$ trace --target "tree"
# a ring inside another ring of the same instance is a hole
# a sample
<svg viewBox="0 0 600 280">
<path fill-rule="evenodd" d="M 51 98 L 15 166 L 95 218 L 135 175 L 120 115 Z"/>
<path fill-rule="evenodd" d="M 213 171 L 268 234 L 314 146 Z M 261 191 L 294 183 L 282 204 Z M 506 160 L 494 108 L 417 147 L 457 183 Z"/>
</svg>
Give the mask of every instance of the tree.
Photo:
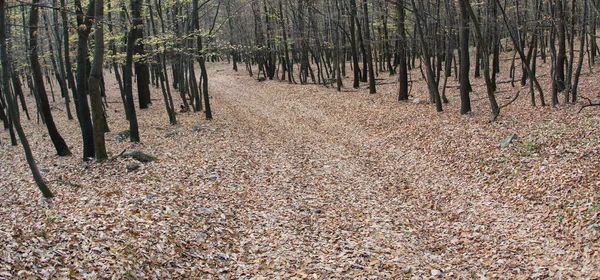
<svg viewBox="0 0 600 280">
<path fill-rule="evenodd" d="M 102 68 L 104 57 L 104 34 L 103 30 L 104 18 L 104 0 L 95 0 L 95 15 L 94 60 L 91 69 L 89 79 L 89 90 L 93 122 L 93 132 L 95 157 L 99 162 L 108 158 L 105 145 L 104 130 L 105 119 L 102 104 L 100 88 L 100 82 L 102 78 Z"/>
<path fill-rule="evenodd" d="M 421 43 L 422 59 L 426 67 L 426 75 L 428 88 L 431 96 L 436 105 L 436 111 L 440 112 L 443 111 L 442 103 L 437 85 L 435 81 L 435 75 L 431 64 L 429 47 L 425 39 L 424 31 L 422 26 L 425 26 L 422 13 L 422 9 L 417 9 L 417 7 L 414 0 L 411 0 L 411 2 L 416 19 L 416 31 L 418 35 L 419 39 Z"/>
<path fill-rule="evenodd" d="M 94 145 L 93 128 L 87 96 L 88 94 L 88 86 L 86 80 L 88 76 L 86 72 L 87 67 L 88 43 L 89 35 L 91 31 L 95 9 L 95 0 L 90 0 L 86 14 L 84 17 L 80 0 L 75 0 L 78 29 L 77 30 L 78 37 L 77 50 L 77 71 L 76 75 L 77 87 L 77 94 L 73 96 L 77 109 L 77 114 L 82 135 L 83 147 L 83 158 L 86 159 L 95 157 Z M 64 37 L 68 37 L 67 33 Z"/>
<path fill-rule="evenodd" d="M 5 0 L 0 0 L 0 58 L 2 69 L 2 92 L 6 95 L 8 106 L 8 111 L 14 127 L 25 152 L 26 160 L 31 171 L 35 182 L 45 198 L 49 198 L 53 197 L 53 194 L 46 184 L 40 173 L 32 153 L 31 148 L 21 125 L 20 120 L 18 115 L 17 104 L 14 97 L 10 91 L 10 63 L 8 55 L 6 40 L 6 25 Z"/>
<path fill-rule="evenodd" d="M 136 19 L 134 18 L 128 34 L 127 41 L 126 64 L 125 64 L 123 76 L 125 92 L 127 114 L 129 118 L 130 142 L 140 142 L 139 130 L 133 97 L 133 84 L 132 78 L 133 74 L 132 72 L 133 62 L 134 44 L 137 39 L 136 24 L 141 23 L 141 19 Z M 131 0 L 131 5 L 132 9 L 136 9 L 133 7 L 141 7 L 140 0 Z"/>
<path fill-rule="evenodd" d="M 460 72 L 459 74 L 460 88 L 461 108 L 460 113 L 465 114 L 471 111 L 470 93 L 471 89 L 469 78 L 470 63 L 469 60 L 469 29 L 468 25 L 469 17 L 465 3 L 461 1 L 459 2 L 460 20 L 460 56 Z M 484 59 L 488 59 L 485 56 Z"/>
<path fill-rule="evenodd" d="M 39 8 L 38 6 L 39 0 L 33 0 L 30 12 L 29 25 L 29 33 L 30 37 L 29 44 L 29 56 L 34 84 L 34 91 L 38 100 L 42 115 L 45 121 L 48 132 L 49 135 L 59 156 L 63 156 L 72 155 L 66 143 L 58 131 L 54 121 L 52 115 L 46 92 L 38 56 L 38 36 Z"/>
<path fill-rule="evenodd" d="M 484 77 L 486 85 L 487 91 L 488 100 L 489 100 L 492 113 L 492 119 L 496 120 L 500 112 L 500 107 L 499 107 L 495 97 L 494 88 L 491 79 L 489 69 L 489 62 L 487 52 L 487 47 L 484 42 L 479 23 L 476 17 L 468 0 L 461 0 L 468 13 L 473 23 L 475 30 L 475 36 L 480 48 L 482 49 L 484 60 L 483 58 L 484 70 Z"/>
<path fill-rule="evenodd" d="M 148 108 L 148 106 L 151 102 L 150 90 L 149 86 L 150 82 L 149 77 L 149 71 L 145 55 L 144 45 L 142 40 L 144 35 L 144 27 L 142 15 L 142 5 L 141 0 L 132 1 L 132 27 L 131 31 L 133 34 L 134 39 L 133 54 L 141 58 L 134 62 L 135 70 L 137 81 L 138 96 L 140 109 Z"/>
<path fill-rule="evenodd" d="M 368 67 L 369 83 L 370 94 L 376 93 L 375 74 L 373 66 L 373 62 L 371 46 L 370 30 L 369 21 L 368 8 L 368 4 L 366 0 L 363 3 L 363 8 L 365 28 L 364 27 L 365 32 L 365 36 L 366 54 Z"/>
<path fill-rule="evenodd" d="M 554 68 L 553 83 L 552 102 L 552 106 L 556 106 L 558 103 L 558 93 L 564 91 L 566 87 L 565 84 L 565 73 L 566 45 L 565 15 L 563 8 L 562 0 L 554 0 L 552 3 L 554 11 L 554 20 L 556 23 L 556 31 L 558 35 L 558 51 L 556 55 L 556 62 Z"/>
<path fill-rule="evenodd" d="M 397 7 L 398 21 L 397 19 L 398 37 L 398 44 L 397 53 L 398 59 L 399 91 L 398 100 L 408 100 L 408 70 L 406 48 L 407 50 L 408 45 L 406 42 L 405 14 L 404 6 L 406 2 L 403 0 L 398 0 Z"/>
</svg>

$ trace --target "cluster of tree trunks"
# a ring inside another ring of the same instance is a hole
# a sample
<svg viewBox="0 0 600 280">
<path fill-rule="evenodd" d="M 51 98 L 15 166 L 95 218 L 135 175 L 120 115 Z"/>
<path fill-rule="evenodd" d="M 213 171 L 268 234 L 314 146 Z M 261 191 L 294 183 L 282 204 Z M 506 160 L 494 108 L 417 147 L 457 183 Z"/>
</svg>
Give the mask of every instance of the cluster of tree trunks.
<svg viewBox="0 0 600 280">
<path fill-rule="evenodd" d="M 495 94 L 502 50 L 512 52 L 510 84 L 529 85 L 529 97 L 533 106 L 546 104 L 544 93 L 536 75 L 537 64 L 550 58 L 552 87 L 550 105 L 574 103 L 578 100 L 578 84 L 586 57 L 590 71 L 600 50 L 596 42 L 596 24 L 600 16 L 600 0 L 566 0 L 486 1 L 476 5 L 467 0 L 331 0 L 254 0 L 201 0 L 166 2 L 159 0 L 132 0 L 128 3 L 99 0 L 90 0 L 84 8 L 80 0 L 22 3 L 7 6 L 3 0 L 2 34 L 4 41 L 12 39 L 12 47 L 4 45 L 0 119 L 15 145 L 20 138 L 18 125 L 19 102 L 26 119 L 31 119 L 22 85 L 28 87 L 35 103 L 38 121 L 42 121 L 59 156 L 72 154 L 54 122 L 50 103 L 56 101 L 53 84 L 57 82 L 68 119 L 73 119 L 70 106 L 73 102 L 82 137 L 82 158 L 107 159 L 104 134 L 108 131 L 104 81 L 105 67 L 113 74 L 118 84 L 132 143 L 141 141 L 135 108 L 150 109 L 152 86 L 161 91 L 170 124 L 177 124 L 176 102 L 180 102 L 180 112 L 204 111 L 206 119 L 212 119 L 207 63 L 227 58 L 235 72 L 243 64 L 250 75 L 260 80 L 279 79 L 302 84 L 312 83 L 335 87 L 341 91 L 349 65 L 353 88 L 359 88 L 363 82 L 371 94 L 377 93 L 377 77 L 383 73 L 398 76 L 398 100 L 408 100 L 411 92 L 411 73 L 419 73 L 426 80 L 431 104 L 440 112 L 451 99 L 446 96 L 447 81 L 451 76 L 459 82 L 461 115 L 471 112 L 471 79 L 483 76 L 492 117 L 496 119 L 504 105 L 498 104 Z M 68 33 L 76 29 L 76 49 Z M 110 34 L 105 41 L 104 25 Z M 174 90 L 178 93 L 180 101 L 175 101 Z M 470 70 L 474 63 L 473 78 Z"/>
</svg>

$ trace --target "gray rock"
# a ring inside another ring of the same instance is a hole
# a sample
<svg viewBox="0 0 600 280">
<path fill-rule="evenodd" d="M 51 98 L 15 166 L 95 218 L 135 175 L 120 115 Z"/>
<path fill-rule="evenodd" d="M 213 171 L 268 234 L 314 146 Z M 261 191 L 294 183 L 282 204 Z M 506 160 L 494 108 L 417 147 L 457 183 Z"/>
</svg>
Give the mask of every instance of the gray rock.
<svg viewBox="0 0 600 280">
<path fill-rule="evenodd" d="M 45 173 L 49 172 L 49 169 L 45 168 L 41 168 L 43 169 L 40 169 L 40 171 Z"/>
<path fill-rule="evenodd" d="M 176 131 L 172 131 L 174 132 L 170 132 L 165 135 L 165 138 L 168 138 L 178 135 L 178 132 Z"/>
<path fill-rule="evenodd" d="M 412 100 L 412 103 L 418 104 L 418 102 L 419 104 L 421 100 L 418 98 L 416 98 Z"/>
<path fill-rule="evenodd" d="M 143 163 L 150 162 L 157 160 L 157 158 L 151 155 L 147 154 L 144 153 L 139 150 L 131 150 L 133 151 L 126 152 L 122 154 L 122 157 L 131 157 Z"/>
<path fill-rule="evenodd" d="M 431 276 L 434 277 L 441 277 L 443 273 L 439 270 L 435 269 L 432 269 L 431 272 Z"/>
<path fill-rule="evenodd" d="M 518 138 L 519 137 L 515 134 L 512 135 L 500 141 L 500 147 L 504 148 L 511 144 L 512 142 Z"/>
<path fill-rule="evenodd" d="M 116 134 L 114 138 L 118 141 L 120 142 L 125 141 L 130 137 L 130 132 L 129 130 L 125 130 Z"/>
<path fill-rule="evenodd" d="M 140 166 L 140 164 L 136 162 L 132 162 L 134 163 L 130 163 L 126 165 L 126 171 L 129 172 L 133 171 L 139 168 Z"/>
<path fill-rule="evenodd" d="M 207 237 L 208 239 L 208 234 L 202 231 L 198 231 L 197 233 L 196 231 L 196 234 L 199 240 L 200 239 L 202 241 L 206 239 Z"/>
<path fill-rule="evenodd" d="M 209 208 L 201 207 L 197 209 L 198 211 L 199 212 L 205 214 L 210 214 L 214 212 L 214 210 Z"/>
<path fill-rule="evenodd" d="M 211 175 L 207 177 L 207 179 L 213 181 L 218 179 L 218 175 L 216 174 L 211 174 Z"/>
<path fill-rule="evenodd" d="M 146 195 L 146 198 L 149 200 L 153 198 L 158 196 L 159 195 L 152 193 L 150 193 Z"/>
<path fill-rule="evenodd" d="M 194 132 L 198 132 L 208 130 L 208 127 L 207 126 L 196 123 L 197 124 L 194 124 L 192 128 Z"/>
</svg>

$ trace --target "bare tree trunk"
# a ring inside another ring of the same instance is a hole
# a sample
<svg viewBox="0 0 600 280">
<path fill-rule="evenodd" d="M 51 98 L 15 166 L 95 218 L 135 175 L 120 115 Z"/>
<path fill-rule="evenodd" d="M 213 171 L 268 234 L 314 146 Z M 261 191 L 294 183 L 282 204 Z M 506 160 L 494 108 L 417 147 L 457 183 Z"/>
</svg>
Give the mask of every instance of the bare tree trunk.
<svg viewBox="0 0 600 280">
<path fill-rule="evenodd" d="M 431 63 L 430 57 L 429 48 L 425 39 L 424 33 L 421 26 L 424 26 L 421 11 L 417 8 L 414 0 L 411 0 L 411 2 L 417 23 L 416 26 L 416 31 L 419 37 L 421 44 L 422 53 L 423 57 L 422 60 L 425 64 L 426 70 L 426 78 L 430 94 L 433 98 L 436 105 L 436 111 L 440 112 L 443 111 L 441 98 L 437 87 L 435 81 L 435 76 Z"/>
<path fill-rule="evenodd" d="M 39 32 L 38 29 L 39 15 L 38 6 L 39 0 L 33 0 L 29 20 L 29 34 L 30 36 L 29 57 L 31 64 L 33 78 L 35 85 L 35 92 L 40 104 L 40 109 L 46 124 L 49 135 L 59 156 L 63 156 L 72 155 L 66 143 L 58 131 L 53 119 L 45 88 L 40 64 L 38 58 L 38 46 L 37 37 Z"/>
<path fill-rule="evenodd" d="M 54 196 L 46 184 L 40 173 L 34 158 L 28 141 L 21 125 L 18 113 L 17 104 L 14 97 L 10 91 L 10 62 L 8 56 L 6 40 L 6 27 L 5 0 L 0 0 L 0 58 L 2 69 L 2 91 L 4 92 L 7 99 L 8 111 L 14 127 L 20 140 L 24 150 L 27 162 L 29 166 L 36 184 L 45 198 L 50 198 Z"/>
<path fill-rule="evenodd" d="M 94 41 L 95 45 L 94 54 L 94 60 L 91 69 L 88 82 L 93 122 L 93 130 L 94 148 L 96 160 L 102 161 L 108 158 L 105 145 L 104 129 L 106 120 L 103 112 L 100 88 L 100 82 L 102 78 L 102 68 L 104 56 L 104 34 L 103 30 L 104 20 L 104 0 L 95 0 L 95 28 Z"/>
<path fill-rule="evenodd" d="M 500 108 L 496 100 L 494 92 L 494 88 L 491 80 L 489 68 L 489 63 L 488 59 L 483 59 L 484 73 L 484 78 L 486 83 L 487 93 L 492 113 L 492 120 L 496 120 L 500 112 Z M 481 32 L 479 24 L 475 15 L 470 5 L 469 0 L 462 0 L 462 1 L 468 12 L 474 25 L 476 38 L 481 49 L 483 53 L 484 58 L 490 57 L 487 54 L 487 48 L 483 40 L 484 40 Z"/>
<path fill-rule="evenodd" d="M 354 88 L 358 88 L 360 86 L 361 72 L 359 65 L 356 37 L 356 32 L 355 27 L 356 23 L 355 18 L 356 14 L 355 10 L 356 6 L 355 4 L 351 7 L 349 23 L 350 27 L 350 39 L 352 58 L 354 76 L 353 85 Z M 350 0 L 351 2 L 356 0 Z"/>
<path fill-rule="evenodd" d="M 566 49 L 566 42 L 565 19 L 563 5 L 562 0 L 554 0 L 555 15 L 554 19 L 556 26 L 558 37 L 558 51 L 556 57 L 555 71 L 553 79 L 553 83 L 556 85 L 553 91 L 552 102 L 552 106 L 556 106 L 558 103 L 558 93 L 565 91 L 565 71 Z"/>
<path fill-rule="evenodd" d="M 368 6 L 367 1 L 364 1 L 363 6 L 364 19 L 365 27 L 365 41 L 367 57 L 368 70 L 369 80 L 369 84 L 370 94 L 376 93 L 375 76 L 375 72 L 373 66 L 373 60 L 371 46 L 370 29 L 369 25 Z"/>
<path fill-rule="evenodd" d="M 95 12 L 94 0 L 91 0 L 88 7 L 87 13 L 84 17 L 80 1 L 76 0 L 75 3 L 77 11 L 78 34 L 77 55 L 77 94 L 73 97 L 78 108 L 78 113 L 83 142 L 83 158 L 85 159 L 95 157 L 93 135 L 93 128 L 87 96 L 88 90 L 86 80 L 87 77 L 86 72 L 87 66 L 88 44 L 89 34 L 91 30 L 93 19 Z M 64 35 L 68 37 L 68 33 Z"/>
<path fill-rule="evenodd" d="M 151 102 L 150 90 L 149 71 L 147 62 L 144 58 L 143 60 L 136 60 L 134 63 L 140 109 L 146 109 Z M 134 35 L 135 39 L 133 52 L 134 54 L 143 58 L 145 55 L 144 45 L 141 39 L 144 37 L 144 25 L 142 15 L 142 0 L 132 1 L 133 4 L 131 12 L 132 12 L 132 22 Z"/>
<path fill-rule="evenodd" d="M 398 0 L 397 7 L 398 20 L 397 24 L 398 32 L 398 59 L 399 91 L 398 100 L 408 100 L 408 70 L 406 50 L 408 46 L 406 42 L 405 14 L 404 6 L 405 4 L 405 0 Z"/>
<path fill-rule="evenodd" d="M 133 55 L 135 42 L 137 39 L 135 30 L 136 26 L 132 25 L 129 31 L 127 40 L 127 44 L 126 63 L 123 75 L 124 81 L 125 94 L 127 103 L 127 107 L 129 119 L 130 141 L 133 142 L 140 142 L 139 130 L 135 108 L 135 104 L 133 98 L 133 75 L 132 71 L 133 63 Z M 139 0 L 131 0 L 131 7 L 140 6 Z M 134 20 L 134 22 L 139 22 L 139 20 Z"/>
<path fill-rule="evenodd" d="M 578 88 L 579 80 L 584 60 L 585 50 L 584 52 L 586 37 L 587 37 L 586 32 L 586 23 L 585 21 L 587 17 L 588 9 L 588 0 L 583 0 L 583 15 L 580 19 L 581 29 L 580 35 L 579 58 L 578 63 L 574 77 L 573 85 L 572 90 L 572 97 L 571 102 L 573 103 L 577 102 L 578 94 Z"/>
<path fill-rule="evenodd" d="M 205 53 L 203 49 L 203 45 L 202 36 L 198 35 L 197 38 L 197 43 L 196 50 L 198 57 L 197 59 L 200 66 L 202 83 L 202 91 L 204 99 L 205 113 L 205 117 L 208 121 L 212 119 L 212 113 L 210 105 L 210 98 L 208 92 L 208 77 L 207 70 L 205 64 Z M 200 28 L 197 15 L 194 19 L 194 27 L 197 31 Z M 197 8 L 198 0 L 193 0 L 193 6 Z M 197 13 L 196 9 L 194 9 L 194 12 Z"/>
<path fill-rule="evenodd" d="M 459 36 L 460 40 L 460 53 L 461 51 L 460 60 L 459 76 L 460 86 L 461 109 L 460 112 L 462 114 L 466 114 L 471 111 L 470 93 L 471 89 L 469 78 L 470 63 L 469 58 L 469 25 L 468 27 L 469 16 L 464 2 L 459 2 L 460 20 L 460 32 Z"/>
</svg>

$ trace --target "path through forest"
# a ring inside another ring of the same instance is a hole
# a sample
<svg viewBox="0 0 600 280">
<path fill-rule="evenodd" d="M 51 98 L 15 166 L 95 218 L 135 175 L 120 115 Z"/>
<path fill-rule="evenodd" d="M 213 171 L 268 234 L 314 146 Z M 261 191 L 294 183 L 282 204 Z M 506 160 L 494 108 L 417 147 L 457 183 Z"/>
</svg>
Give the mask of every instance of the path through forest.
<svg viewBox="0 0 600 280">
<path fill-rule="evenodd" d="M 368 96 L 361 92 L 339 92 L 312 85 L 300 86 L 270 81 L 259 83 L 244 75 L 221 72 L 212 81 L 215 102 L 224 105 L 227 118 L 243 137 L 234 139 L 239 154 L 250 162 L 249 178 L 258 178 L 258 188 L 251 185 L 244 189 L 252 230 L 243 233 L 242 244 L 248 244 L 263 254 L 248 254 L 245 263 L 267 263 L 270 269 L 284 268 L 322 276 L 328 274 L 397 276 L 397 272 L 425 276 L 442 272 L 448 276 L 467 275 L 548 274 L 550 264 L 563 245 L 543 233 L 549 210 L 546 205 L 525 203 L 514 193 L 502 198 L 502 190 L 486 188 L 485 181 L 473 175 L 473 167 L 482 164 L 471 152 L 498 149 L 497 139 L 478 139 L 482 125 L 464 116 L 459 126 L 434 113 L 422 113 L 423 108 L 416 104 L 405 104 L 402 108 L 390 100 L 390 96 Z M 485 145 L 461 155 L 452 149 L 481 142 Z M 493 186 L 503 188 L 502 184 L 491 182 Z M 257 244 L 256 237 L 264 241 Z"/>
<path fill-rule="evenodd" d="M 211 64 L 209 69 L 214 121 L 205 121 L 199 113 L 178 114 L 179 125 L 170 127 L 161 100 L 155 100 L 151 110 L 139 111 L 141 144 L 114 141 L 114 134 L 127 128 L 120 104 L 109 103 L 110 128 L 107 146 L 113 155 L 131 146 L 155 154 L 160 160 L 128 173 L 123 167 L 132 160 L 119 158 L 103 163 L 83 162 L 77 157 L 60 158 L 52 155 L 50 141 L 37 132 L 30 136 L 42 169 L 57 197 L 49 201 L 41 199 L 29 177 L 20 149 L 8 147 L 7 135 L 2 134 L 0 156 L 12 164 L 1 167 L 2 229 L 0 276 L 33 275 L 88 277 L 126 277 L 277 278 L 334 278 L 469 277 L 599 277 L 600 195 L 598 172 L 600 120 L 597 113 L 575 115 L 576 107 L 532 109 L 525 98 L 507 108 L 499 121 L 490 124 L 482 89 L 474 91 L 474 114 L 459 116 L 457 105 L 447 105 L 445 113 L 436 113 L 428 103 L 395 102 L 395 84 L 379 86 L 380 94 L 369 95 L 365 89 L 340 92 L 317 85 L 293 85 L 278 81 L 259 82 L 245 73 L 234 73 L 226 64 Z M 76 122 L 56 117 L 63 131 L 77 131 Z M 508 147 L 499 147 L 499 141 L 515 132 L 521 137 Z M 66 133 L 66 140 L 79 152 L 80 135 Z M 109 80 L 109 101 L 119 102 L 115 82 Z M 415 88 L 412 97 L 426 100 L 426 92 Z M 29 121 L 25 128 L 34 132 L 40 127 Z M 456 104 L 458 92 L 450 91 L 449 95 Z"/>
</svg>

